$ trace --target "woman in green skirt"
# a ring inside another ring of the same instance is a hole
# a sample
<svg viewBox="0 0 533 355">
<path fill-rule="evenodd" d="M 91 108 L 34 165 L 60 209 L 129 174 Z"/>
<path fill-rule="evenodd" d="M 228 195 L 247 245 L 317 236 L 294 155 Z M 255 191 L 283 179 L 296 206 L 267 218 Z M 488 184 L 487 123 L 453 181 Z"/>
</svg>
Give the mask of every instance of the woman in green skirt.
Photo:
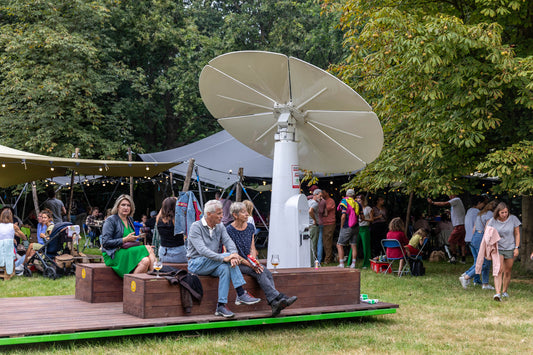
<svg viewBox="0 0 533 355">
<path fill-rule="evenodd" d="M 143 273 L 153 270 L 153 264 L 156 259 L 152 247 L 142 245 L 134 246 L 127 248 L 129 242 L 135 242 L 138 237 L 135 233 L 132 216 L 135 210 L 134 202 L 130 196 L 125 194 L 118 197 L 112 209 L 111 214 L 105 221 L 102 228 L 101 241 L 104 261 L 106 265 L 112 267 L 115 272 L 121 277 L 130 273 Z"/>
</svg>

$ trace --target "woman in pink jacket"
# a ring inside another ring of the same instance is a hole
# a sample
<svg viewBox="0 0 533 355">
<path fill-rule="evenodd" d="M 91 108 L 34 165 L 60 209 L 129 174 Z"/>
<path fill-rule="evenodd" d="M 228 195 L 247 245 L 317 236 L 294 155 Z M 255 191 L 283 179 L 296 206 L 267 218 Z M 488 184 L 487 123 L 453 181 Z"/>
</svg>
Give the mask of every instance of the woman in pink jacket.
<svg viewBox="0 0 533 355">
<path fill-rule="evenodd" d="M 498 251 L 501 266 L 498 275 L 494 277 L 496 293 L 493 297 L 495 301 L 501 301 L 501 299 L 509 297 L 507 291 L 511 277 L 511 272 L 514 260 L 519 254 L 520 236 L 520 232 L 519 227 L 521 223 L 517 217 L 509 213 L 508 207 L 504 202 L 499 203 L 494 211 L 494 217 L 486 223 L 487 225 L 496 229 L 501 239 L 498 242 Z"/>
</svg>

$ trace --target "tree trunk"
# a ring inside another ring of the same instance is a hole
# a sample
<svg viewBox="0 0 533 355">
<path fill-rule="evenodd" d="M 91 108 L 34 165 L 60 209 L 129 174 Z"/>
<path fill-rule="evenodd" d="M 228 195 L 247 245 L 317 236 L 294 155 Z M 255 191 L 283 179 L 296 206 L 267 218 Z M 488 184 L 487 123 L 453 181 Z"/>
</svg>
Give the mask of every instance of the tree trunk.
<svg viewBox="0 0 533 355">
<path fill-rule="evenodd" d="M 32 193 L 34 205 L 36 217 L 40 212 L 38 198 L 38 197 L 36 189 L 36 185 L 35 181 L 32 181 L 31 186 L 32 184 Z"/>
<path fill-rule="evenodd" d="M 533 250 L 533 196 L 529 195 L 530 196 L 522 196 L 522 229 L 520 250 L 521 268 L 527 271 L 533 271 L 533 262 L 530 257 Z"/>
<path fill-rule="evenodd" d="M 414 194 L 414 192 L 411 192 L 409 196 L 409 198 L 406 215 L 405 224 L 405 228 L 404 233 L 408 238 L 408 229 L 410 222 L 411 211 Z"/>
<path fill-rule="evenodd" d="M 236 202 L 241 202 L 242 200 L 242 189 L 241 185 L 243 180 L 243 169 L 241 166 L 238 171 L 239 181 L 237 185 L 236 192 Z"/>
<path fill-rule="evenodd" d="M 189 163 L 187 173 L 185 177 L 184 184 L 182 190 L 182 192 L 186 192 L 189 191 L 192 175 L 195 164 L 195 159 L 193 158 L 192 157 L 189 161 Z"/>
</svg>

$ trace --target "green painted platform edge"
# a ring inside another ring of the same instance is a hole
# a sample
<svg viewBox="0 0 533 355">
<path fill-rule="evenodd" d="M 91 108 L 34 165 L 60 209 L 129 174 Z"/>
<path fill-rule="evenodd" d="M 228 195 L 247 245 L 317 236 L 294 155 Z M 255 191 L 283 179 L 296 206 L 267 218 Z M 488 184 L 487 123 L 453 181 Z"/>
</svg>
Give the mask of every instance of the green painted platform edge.
<svg viewBox="0 0 533 355">
<path fill-rule="evenodd" d="M 142 327 L 121 329 L 90 331 L 72 333 L 52 334 L 28 336 L 22 337 L 0 338 L 0 346 L 49 342 L 88 339 L 110 337 L 161 333 L 211 329 L 228 328 L 248 326 L 312 321 L 319 320 L 338 319 L 387 314 L 396 313 L 396 308 L 386 308 L 380 309 L 329 313 L 291 316 L 272 318 L 264 318 L 237 320 L 220 321 L 201 323 L 193 323 L 159 326 Z"/>
</svg>

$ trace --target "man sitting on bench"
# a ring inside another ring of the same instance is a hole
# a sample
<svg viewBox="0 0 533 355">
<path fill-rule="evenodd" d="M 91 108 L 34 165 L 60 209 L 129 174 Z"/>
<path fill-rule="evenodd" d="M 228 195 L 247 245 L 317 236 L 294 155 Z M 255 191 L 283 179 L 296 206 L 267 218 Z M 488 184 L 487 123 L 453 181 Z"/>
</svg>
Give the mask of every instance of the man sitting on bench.
<svg viewBox="0 0 533 355">
<path fill-rule="evenodd" d="M 216 200 L 211 200 L 206 203 L 204 207 L 204 217 L 200 220 L 193 223 L 190 228 L 188 236 L 188 245 L 187 249 L 188 267 L 189 272 L 201 275 L 207 275 L 219 277 L 218 294 L 218 302 L 215 315 L 229 318 L 235 316 L 227 306 L 230 279 L 237 293 L 235 304 L 239 305 L 243 303 L 248 305 L 257 303 L 261 300 L 252 296 L 242 287 L 246 283 L 243 277 L 240 270 L 237 265 L 241 262 L 234 243 L 227 233 L 226 229 L 221 222 L 223 215 L 222 204 Z M 219 253 L 221 244 L 226 247 L 227 253 Z"/>
</svg>

